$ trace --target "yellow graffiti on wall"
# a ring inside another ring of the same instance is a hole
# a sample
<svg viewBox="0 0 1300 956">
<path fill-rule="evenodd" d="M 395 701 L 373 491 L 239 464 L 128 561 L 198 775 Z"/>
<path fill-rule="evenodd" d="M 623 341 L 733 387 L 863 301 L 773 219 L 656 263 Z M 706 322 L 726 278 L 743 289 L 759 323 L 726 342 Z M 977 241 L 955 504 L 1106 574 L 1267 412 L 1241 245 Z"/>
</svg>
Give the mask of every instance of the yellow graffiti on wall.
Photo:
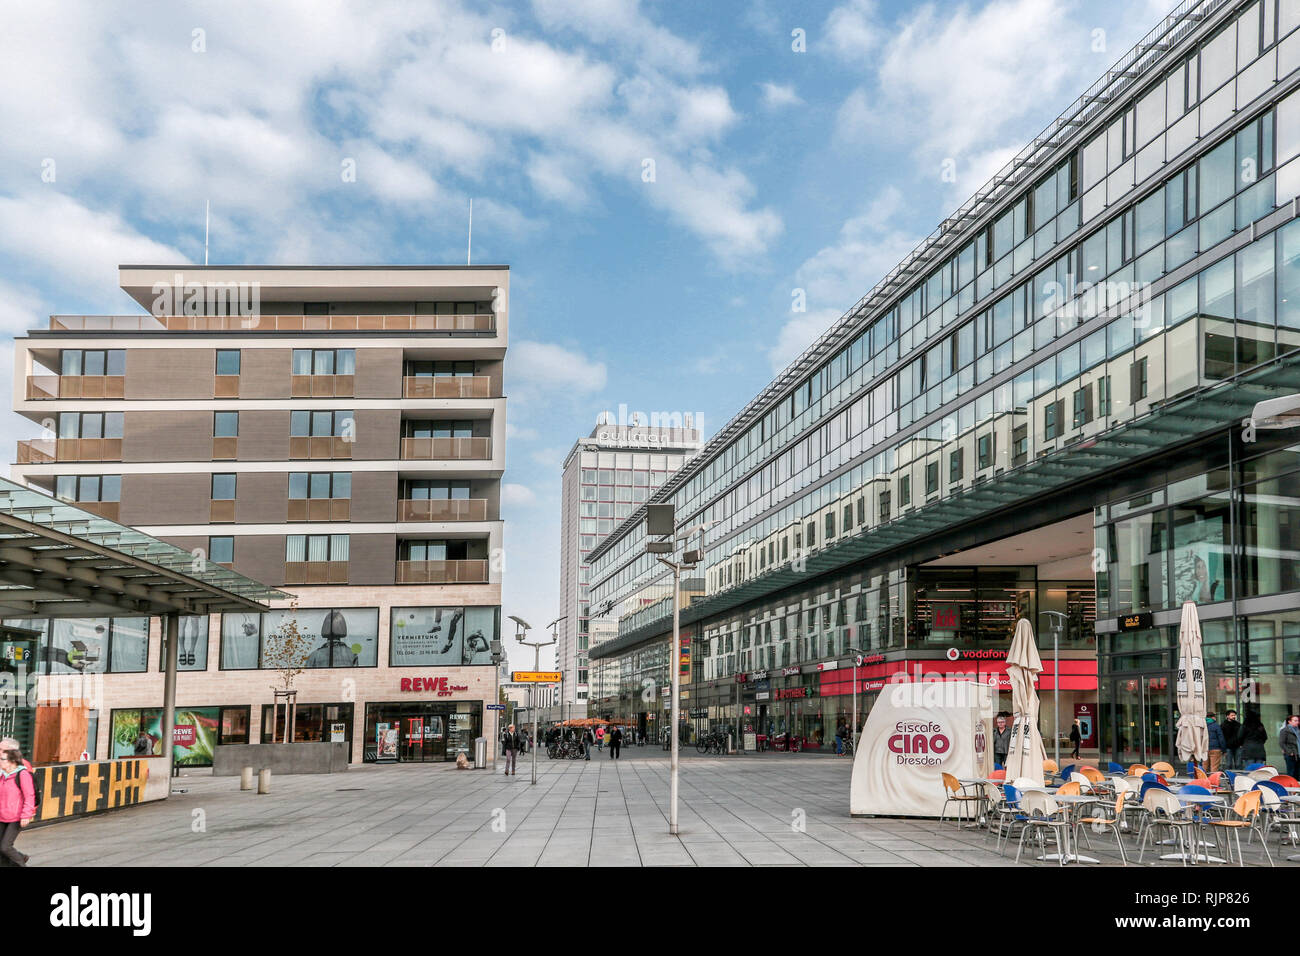
<svg viewBox="0 0 1300 956">
<path fill-rule="evenodd" d="M 148 761 L 136 758 L 39 767 L 35 769 L 35 783 L 41 798 L 35 822 L 47 822 L 136 804 L 142 801 L 149 770 Z"/>
</svg>

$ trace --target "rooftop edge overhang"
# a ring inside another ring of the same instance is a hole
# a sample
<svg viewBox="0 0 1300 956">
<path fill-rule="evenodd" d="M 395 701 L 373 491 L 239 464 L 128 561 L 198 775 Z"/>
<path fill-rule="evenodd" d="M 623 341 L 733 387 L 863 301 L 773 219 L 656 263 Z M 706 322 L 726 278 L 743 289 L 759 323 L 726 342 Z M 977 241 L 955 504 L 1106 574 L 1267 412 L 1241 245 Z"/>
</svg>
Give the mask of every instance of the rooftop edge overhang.
<svg viewBox="0 0 1300 956">
<path fill-rule="evenodd" d="M 682 626 L 708 619 L 870 559 L 878 558 L 890 551 L 1024 505 L 1082 479 L 1094 478 L 1238 425 L 1251 414 L 1256 402 L 1300 391 L 1300 353 L 1291 353 L 1238 377 L 1165 402 L 1142 417 L 1066 447 L 948 497 L 917 508 L 893 520 L 839 540 L 836 544 L 807 556 L 804 567 L 797 571 L 789 562 L 711 596 L 696 598 L 679 613 Z M 606 659 L 666 636 L 671 626 L 671 602 L 663 601 L 669 612 L 588 651 L 589 660 Z"/>
</svg>

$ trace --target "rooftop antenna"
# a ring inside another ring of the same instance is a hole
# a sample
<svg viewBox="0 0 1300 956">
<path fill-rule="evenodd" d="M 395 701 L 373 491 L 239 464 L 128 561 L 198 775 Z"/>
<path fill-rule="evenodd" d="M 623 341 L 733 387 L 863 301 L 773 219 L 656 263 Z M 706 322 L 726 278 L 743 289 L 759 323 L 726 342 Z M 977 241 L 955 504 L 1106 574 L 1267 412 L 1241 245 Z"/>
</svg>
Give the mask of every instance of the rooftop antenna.
<svg viewBox="0 0 1300 956">
<path fill-rule="evenodd" d="M 471 264 L 472 242 L 472 213 L 473 201 L 471 196 L 469 203 L 469 231 L 467 247 L 467 266 Z"/>
<path fill-rule="evenodd" d="M 209 248 L 210 211 L 210 200 L 205 200 L 205 266 L 208 266 Z"/>
</svg>

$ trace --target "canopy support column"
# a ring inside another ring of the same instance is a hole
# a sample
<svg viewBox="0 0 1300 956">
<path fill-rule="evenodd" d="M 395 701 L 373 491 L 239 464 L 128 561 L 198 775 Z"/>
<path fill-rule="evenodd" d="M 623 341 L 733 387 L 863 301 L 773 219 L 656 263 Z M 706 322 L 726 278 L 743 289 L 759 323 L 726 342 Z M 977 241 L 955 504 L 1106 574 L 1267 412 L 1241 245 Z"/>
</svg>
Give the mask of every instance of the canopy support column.
<svg viewBox="0 0 1300 956">
<path fill-rule="evenodd" d="M 163 710 L 160 731 L 162 738 L 162 754 L 169 778 L 175 774 L 174 757 L 175 692 L 178 657 L 179 613 L 170 613 L 162 616 L 162 624 L 165 652 L 165 677 Z"/>
</svg>

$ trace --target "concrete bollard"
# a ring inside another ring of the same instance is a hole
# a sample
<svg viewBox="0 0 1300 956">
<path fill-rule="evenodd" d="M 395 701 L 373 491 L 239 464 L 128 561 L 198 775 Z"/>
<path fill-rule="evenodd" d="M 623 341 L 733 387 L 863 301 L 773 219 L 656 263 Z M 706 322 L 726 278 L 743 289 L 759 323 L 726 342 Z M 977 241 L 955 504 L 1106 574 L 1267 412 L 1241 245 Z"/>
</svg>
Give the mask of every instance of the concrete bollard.
<svg viewBox="0 0 1300 956">
<path fill-rule="evenodd" d="M 241 769 L 240 780 L 240 791 L 247 791 L 253 789 L 253 768 L 250 766 L 246 766 Z"/>
<path fill-rule="evenodd" d="M 271 778 L 271 768 L 264 768 L 259 771 L 258 778 L 258 794 L 266 794 L 270 792 Z"/>
</svg>

